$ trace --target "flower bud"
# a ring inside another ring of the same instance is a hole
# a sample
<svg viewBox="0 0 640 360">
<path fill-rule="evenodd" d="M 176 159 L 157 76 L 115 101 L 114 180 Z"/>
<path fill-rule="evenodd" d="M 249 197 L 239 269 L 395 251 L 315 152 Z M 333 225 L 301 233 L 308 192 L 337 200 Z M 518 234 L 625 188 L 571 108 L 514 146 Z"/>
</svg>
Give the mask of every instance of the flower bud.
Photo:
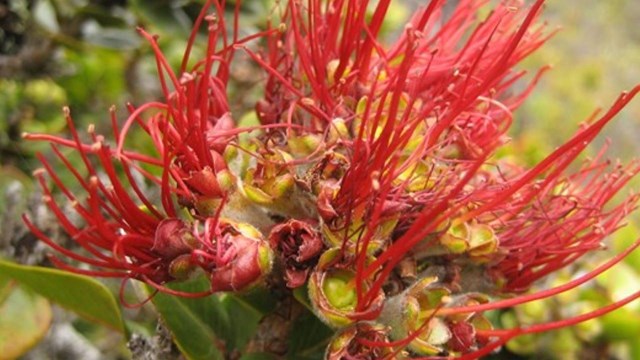
<svg viewBox="0 0 640 360">
<path fill-rule="evenodd" d="M 342 118 L 336 118 L 331 121 L 329 128 L 328 136 L 327 140 L 329 144 L 334 144 L 341 140 L 348 140 L 350 137 L 349 130 L 344 119 Z"/>
<path fill-rule="evenodd" d="M 285 277 L 288 288 L 299 287 L 305 283 L 311 267 L 315 265 L 324 247 L 322 240 L 316 229 L 311 225 L 309 221 L 301 221 L 293 219 L 285 223 L 275 226 L 271 231 L 269 238 L 269 242 L 272 248 L 277 250 L 282 258 L 285 268 Z"/>
<path fill-rule="evenodd" d="M 266 125 L 274 123 L 279 120 L 279 114 L 275 105 L 261 98 L 255 105 L 255 110 L 258 118 L 261 124 Z"/>
<path fill-rule="evenodd" d="M 260 282 L 271 270 L 273 262 L 273 252 L 266 241 L 262 239 L 259 231 L 248 224 L 233 224 L 225 221 L 222 225 L 222 236 L 213 240 L 222 242 L 219 247 L 228 251 L 223 254 L 218 254 L 220 258 L 225 259 L 223 263 L 217 265 L 210 271 L 211 287 L 212 291 L 241 291 L 249 289 Z M 214 249 L 219 244 L 213 244 Z"/>
<path fill-rule="evenodd" d="M 421 331 L 408 345 L 411 350 L 420 355 L 435 355 L 443 351 L 452 334 L 444 320 L 436 316 L 436 310 L 449 300 L 450 291 L 438 281 L 438 277 L 433 276 L 423 278 L 402 293 L 389 299 L 386 303 L 381 315 L 380 320 L 392 329 L 390 334 L 393 339 L 398 340 L 405 339 L 416 331 Z"/>
<path fill-rule="evenodd" d="M 477 349 L 485 345 L 490 340 L 477 334 L 477 330 L 492 330 L 493 327 L 489 320 L 485 318 L 482 313 L 464 313 L 448 316 L 446 320 L 452 335 L 448 345 L 449 350 L 457 352 L 466 352 Z M 451 301 L 447 304 L 446 308 L 467 307 L 486 303 L 490 300 L 486 295 L 478 293 L 468 293 L 453 297 Z"/>
<path fill-rule="evenodd" d="M 155 233 L 153 246 L 151 250 L 161 255 L 163 258 L 172 259 L 180 255 L 187 254 L 197 246 L 197 241 L 191 232 L 191 230 L 184 221 L 176 218 L 172 218 L 162 220 L 157 227 Z"/>
<path fill-rule="evenodd" d="M 198 193 L 197 195 L 208 197 L 220 197 L 224 192 L 220 185 L 215 171 L 209 167 L 205 167 L 204 169 L 191 172 L 189 178 L 185 178 L 184 181 L 189 187 Z"/>
<path fill-rule="evenodd" d="M 304 134 L 306 135 L 288 137 L 287 141 L 287 145 L 292 154 L 300 157 L 309 155 L 318 149 L 319 147 L 324 146 L 322 140 L 320 136 L 316 134 Z"/>
<path fill-rule="evenodd" d="M 334 198 L 340 187 L 333 181 L 323 181 L 319 187 L 319 191 L 316 203 L 318 212 L 322 218 L 325 222 L 330 222 L 335 219 L 339 216 L 332 204 Z"/>
<path fill-rule="evenodd" d="M 257 204 L 265 205 L 273 203 L 273 198 L 268 194 L 261 189 L 257 187 L 249 185 L 244 184 L 243 187 L 244 193 L 247 199 Z"/>
<path fill-rule="evenodd" d="M 271 205 L 276 201 L 281 199 L 293 190 L 295 183 L 295 178 L 286 164 L 293 160 L 290 154 L 280 150 L 275 149 L 269 154 L 265 155 L 266 161 L 257 163 L 255 167 L 247 171 L 242 183 L 242 190 L 247 199 L 261 205 Z"/>
<path fill-rule="evenodd" d="M 179 256 L 172 260 L 169 266 L 168 272 L 174 279 L 179 280 L 187 280 L 196 268 L 195 264 L 191 260 L 191 254 L 185 254 Z"/>
<path fill-rule="evenodd" d="M 493 230 L 489 225 L 483 224 L 462 222 L 454 220 L 445 233 L 440 236 L 440 244 L 446 248 L 451 254 L 461 254 L 465 253 L 477 263 L 481 263 L 489 261 L 498 250 L 499 241 Z"/>
<path fill-rule="evenodd" d="M 322 229 L 322 233 L 326 242 L 332 247 L 343 247 L 345 251 L 355 254 L 358 242 L 366 229 L 364 223 L 358 219 L 352 218 L 348 230 L 340 229 L 335 230 L 327 223 L 323 224 Z M 367 248 L 367 254 L 372 255 L 380 250 L 386 245 L 397 222 L 394 218 L 380 223 L 374 230 L 374 233 L 369 241 Z"/>
</svg>

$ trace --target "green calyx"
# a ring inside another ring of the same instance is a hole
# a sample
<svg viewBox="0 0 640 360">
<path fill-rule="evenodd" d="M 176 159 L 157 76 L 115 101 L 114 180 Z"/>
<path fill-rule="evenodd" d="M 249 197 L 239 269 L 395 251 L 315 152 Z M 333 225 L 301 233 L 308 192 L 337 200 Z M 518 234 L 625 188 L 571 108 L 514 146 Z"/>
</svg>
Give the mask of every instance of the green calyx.
<svg viewBox="0 0 640 360">
<path fill-rule="evenodd" d="M 347 271 L 341 270 L 335 270 L 326 275 L 322 285 L 322 289 L 325 297 L 331 306 L 339 310 L 354 310 L 357 300 L 356 292 L 353 283 L 353 274 Z"/>
</svg>

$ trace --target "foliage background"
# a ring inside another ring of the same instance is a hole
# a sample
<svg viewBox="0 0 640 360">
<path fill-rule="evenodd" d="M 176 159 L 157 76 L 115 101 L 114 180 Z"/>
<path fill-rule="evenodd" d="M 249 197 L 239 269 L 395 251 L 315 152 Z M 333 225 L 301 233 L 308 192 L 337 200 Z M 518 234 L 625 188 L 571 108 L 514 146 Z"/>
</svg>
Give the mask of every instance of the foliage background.
<svg viewBox="0 0 640 360">
<path fill-rule="evenodd" d="M 0 191 L 0 226 L 0 256 L 29 264 L 47 264 L 42 249 L 24 230 L 18 217 L 25 211 L 39 211 L 33 200 L 38 194 L 29 174 L 38 166 L 33 154 L 48 150 L 44 144 L 22 142 L 21 132 L 66 133 L 61 106 L 70 106 L 78 129 L 93 124 L 107 133 L 109 107 L 115 103 L 121 118 L 126 117 L 125 104 L 131 102 L 135 104 L 160 96 L 152 53 L 135 32 L 135 26 L 142 26 L 161 36 L 161 44 L 172 63 L 178 64 L 192 19 L 203 1 L 175 0 L 144 1 L 140 0 L 1 0 L 0 5 Z M 633 0 L 549 0 L 543 16 L 551 30 L 561 25 L 563 29 L 522 66 L 533 71 L 547 63 L 554 66 L 517 114 L 512 133 L 514 139 L 500 156 L 509 156 L 533 164 L 570 136 L 595 108 L 608 106 L 620 92 L 640 82 L 640 2 Z M 53 324 L 63 326 L 88 353 L 82 358 L 131 358 L 122 335 L 49 304 L 45 299 L 0 274 L 0 345 L 24 337 L 28 346 L 40 341 L 40 346 L 25 355 L 23 359 L 66 358 L 46 350 L 54 336 L 47 320 L 53 316 Z M 575 328 L 514 340 L 496 357 L 509 358 L 587 359 L 591 358 L 640 359 L 640 304 L 636 303 L 600 319 Z M 504 325 L 525 324 L 584 312 L 640 289 L 640 255 L 636 252 L 620 266 L 583 289 L 550 300 L 494 315 Z M 640 135 L 640 101 L 634 101 L 604 132 L 593 151 L 610 139 L 610 158 L 628 160 L 638 154 Z M 242 95 L 243 102 L 233 104 L 237 120 L 250 118 L 252 100 L 260 95 L 252 68 L 239 67 L 231 92 Z M 154 347 L 168 346 L 155 337 L 156 314 L 149 306 L 123 313 L 129 329 L 146 336 Z M 245 1 L 243 28 L 248 32 L 259 26 L 266 13 L 268 0 Z M 611 242 L 610 251 L 619 251 L 639 235 L 637 215 L 632 224 L 618 233 Z M 540 285 L 546 287 L 594 266 L 607 256 L 601 253 L 588 258 L 575 267 Z M 389 28 L 407 16 L 418 0 L 413 0 L 403 5 L 399 0 L 391 10 Z M 27 322 L 39 314 L 23 333 L 14 331 L 16 324 Z M 107 282 L 108 287 L 115 292 L 119 284 Z M 640 181 L 636 180 L 629 188 L 639 189 Z"/>
</svg>

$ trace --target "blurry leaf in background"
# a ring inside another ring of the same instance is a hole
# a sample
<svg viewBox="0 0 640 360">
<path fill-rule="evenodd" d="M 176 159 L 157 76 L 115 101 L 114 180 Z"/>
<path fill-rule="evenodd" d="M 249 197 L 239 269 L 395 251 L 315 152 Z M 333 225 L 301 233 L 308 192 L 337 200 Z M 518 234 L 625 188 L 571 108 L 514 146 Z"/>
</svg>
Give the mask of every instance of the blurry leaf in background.
<svg viewBox="0 0 640 360">
<path fill-rule="evenodd" d="M 615 253 L 619 253 L 634 243 L 640 234 L 640 227 L 635 223 L 630 223 L 615 233 L 613 241 L 613 249 Z M 625 263 L 632 267 L 640 277 L 640 251 L 634 251 L 625 258 Z"/>
<path fill-rule="evenodd" d="M 46 335 L 52 320 L 52 311 L 48 301 L 30 290 L 22 287 L 0 272 L 0 359 L 15 359 L 26 352 L 35 345 Z"/>
<path fill-rule="evenodd" d="M 130 4 L 130 8 L 132 12 L 146 23 L 151 24 L 156 28 L 162 29 L 163 33 L 171 34 L 175 37 L 182 39 L 186 39 L 189 35 L 192 25 L 189 14 L 189 12 L 197 14 L 203 4 L 193 1 L 155 0 L 157 1 L 131 0 Z"/>
<path fill-rule="evenodd" d="M 578 129 L 578 123 L 583 122 L 596 108 L 608 106 L 623 90 L 628 90 L 638 83 L 640 78 L 640 67 L 631 65 L 640 63 L 639 29 L 636 25 L 640 20 L 640 2 L 633 0 L 582 0 L 579 7 L 569 1 L 547 1 L 541 20 L 548 21 L 550 30 L 561 25 L 560 32 L 524 61 L 524 68 L 532 73 L 542 66 L 549 64 L 554 66 L 542 79 L 529 98 L 517 112 L 512 133 L 524 139 L 535 135 L 541 148 L 552 150 Z M 640 102 L 634 101 L 605 130 L 594 146 L 595 150 L 609 136 L 614 140 L 609 155 L 630 158 L 638 150 L 637 135 L 640 131 Z"/>
<path fill-rule="evenodd" d="M 29 176 L 14 166 L 7 165 L 0 167 L 0 191 L 9 191 L 9 186 L 16 182 L 20 184 L 21 188 L 25 189 L 29 192 L 33 189 L 33 184 Z M 12 203 L 11 205 L 13 209 L 25 210 L 26 200 L 23 196 L 18 196 L 18 203 Z M 0 192 L 0 215 L 6 211 L 8 206 L 6 196 Z"/>
<path fill-rule="evenodd" d="M 90 320 L 98 322 L 108 327 L 123 333 L 125 329 L 120 310 L 115 298 L 105 285 L 89 277 L 54 269 L 39 267 L 18 265 L 4 260 L 0 260 L 0 272 L 4 275 L 16 280 L 22 285 L 56 303 L 62 307 Z"/>
<path fill-rule="evenodd" d="M 130 29 L 122 29 L 106 27 L 102 27 L 97 21 L 92 21 L 85 25 L 84 30 L 84 40 L 89 44 L 95 45 L 106 48 L 116 50 L 129 50 L 136 49 L 142 42 L 140 38 L 134 30 Z"/>
</svg>

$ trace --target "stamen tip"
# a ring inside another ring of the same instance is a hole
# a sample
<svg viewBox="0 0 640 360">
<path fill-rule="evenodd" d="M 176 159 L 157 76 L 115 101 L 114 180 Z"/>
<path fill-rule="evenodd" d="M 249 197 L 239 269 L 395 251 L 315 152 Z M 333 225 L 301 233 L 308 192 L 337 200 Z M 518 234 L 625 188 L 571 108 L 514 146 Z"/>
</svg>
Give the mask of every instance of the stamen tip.
<svg viewBox="0 0 640 360">
<path fill-rule="evenodd" d="M 32 174 L 34 177 L 38 177 L 44 175 L 46 171 L 45 170 L 44 168 L 36 168 L 32 173 Z"/>
</svg>

